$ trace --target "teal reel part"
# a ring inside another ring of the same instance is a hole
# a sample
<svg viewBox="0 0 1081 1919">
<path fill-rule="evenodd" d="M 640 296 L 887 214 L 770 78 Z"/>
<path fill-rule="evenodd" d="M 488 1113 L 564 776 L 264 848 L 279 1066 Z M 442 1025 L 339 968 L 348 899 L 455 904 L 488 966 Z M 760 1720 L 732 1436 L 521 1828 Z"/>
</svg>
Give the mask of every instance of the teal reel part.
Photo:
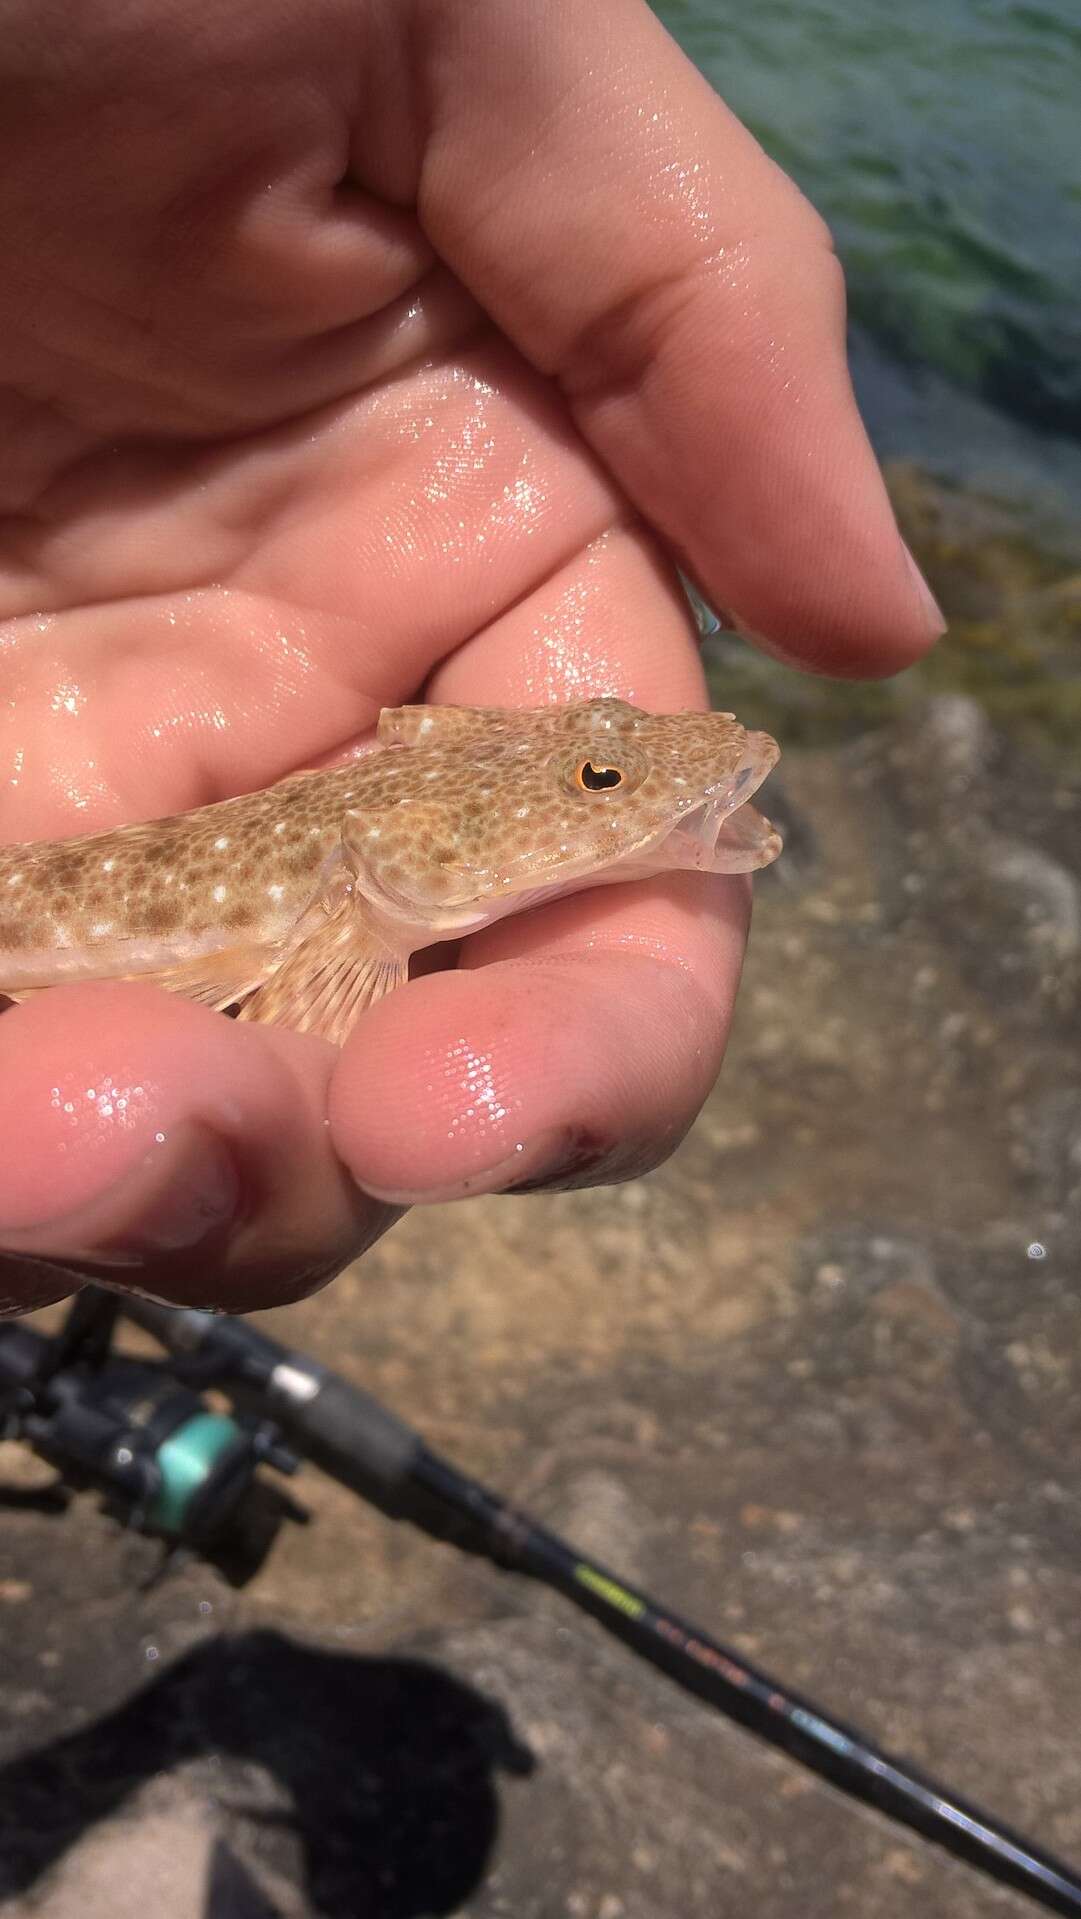
<svg viewBox="0 0 1081 1919">
<path fill-rule="evenodd" d="M 157 1490 L 145 1507 L 145 1523 L 150 1529 L 175 1539 L 200 1537 L 207 1529 L 207 1521 L 212 1518 L 216 1527 L 231 1509 L 247 1484 L 253 1465 L 252 1436 L 227 1414 L 201 1410 L 179 1424 L 158 1446 L 154 1460 L 160 1477 Z"/>
</svg>

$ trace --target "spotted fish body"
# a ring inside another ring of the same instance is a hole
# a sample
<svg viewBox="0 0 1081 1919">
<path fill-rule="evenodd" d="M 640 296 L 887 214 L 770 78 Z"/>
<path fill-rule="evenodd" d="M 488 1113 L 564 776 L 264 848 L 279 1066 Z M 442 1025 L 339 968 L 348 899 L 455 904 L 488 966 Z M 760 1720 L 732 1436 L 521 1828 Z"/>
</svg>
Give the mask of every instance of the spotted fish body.
<svg viewBox="0 0 1081 1919">
<path fill-rule="evenodd" d="M 477 930 L 508 914 L 584 887 L 673 870 L 745 871 L 766 865 L 781 851 L 779 835 L 747 801 L 779 757 L 768 734 L 747 731 L 728 714 L 649 715 L 619 700 L 605 698 L 538 710 L 405 707 L 382 712 L 378 751 L 181 815 L 77 838 L 0 847 L 0 993 L 16 998 L 74 980 L 140 977 L 219 1009 L 239 1004 L 240 1017 L 290 1025 L 342 1043 L 362 1009 L 406 978 L 412 952 Z"/>
</svg>

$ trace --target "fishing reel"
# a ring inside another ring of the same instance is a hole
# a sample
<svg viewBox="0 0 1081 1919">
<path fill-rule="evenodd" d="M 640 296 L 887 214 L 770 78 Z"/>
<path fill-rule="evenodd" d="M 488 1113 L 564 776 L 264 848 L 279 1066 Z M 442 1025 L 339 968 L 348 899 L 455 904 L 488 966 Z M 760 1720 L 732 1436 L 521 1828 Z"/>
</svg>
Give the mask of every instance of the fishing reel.
<svg viewBox="0 0 1081 1919">
<path fill-rule="evenodd" d="M 72 1486 L 96 1486 L 104 1495 L 106 1509 L 126 1526 L 161 1537 L 166 1543 L 203 1549 L 229 1526 L 263 1464 L 290 1475 L 299 1464 L 273 1421 L 212 1409 L 200 1392 L 176 1376 L 176 1367 L 114 1353 L 109 1342 L 116 1314 L 108 1295 L 90 1294 L 82 1310 L 73 1313 L 59 1342 L 21 1324 L 0 1328 L 0 1436 L 24 1440 Z"/>
</svg>

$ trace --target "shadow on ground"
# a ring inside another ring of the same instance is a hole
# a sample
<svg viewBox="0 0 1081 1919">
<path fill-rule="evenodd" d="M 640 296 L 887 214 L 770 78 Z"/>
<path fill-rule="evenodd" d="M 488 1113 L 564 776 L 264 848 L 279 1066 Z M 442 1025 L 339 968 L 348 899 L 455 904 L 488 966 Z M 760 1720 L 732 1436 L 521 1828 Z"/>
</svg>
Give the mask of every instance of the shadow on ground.
<svg viewBox="0 0 1081 1919">
<path fill-rule="evenodd" d="M 257 1833 L 260 1862 L 299 1881 L 312 1907 L 327 1919 L 413 1919 L 456 1912 L 483 1876 L 499 1823 L 494 1775 L 532 1771 L 532 1756 L 514 1739 L 506 1714 L 471 1687 L 418 1660 L 364 1658 L 308 1648 L 274 1631 L 212 1638 L 179 1660 L 110 1714 L 0 1768 L 0 1897 L 25 1892 L 98 1822 L 116 1815 L 149 1781 L 197 1762 L 217 1761 L 216 1817 L 229 1836 L 218 1844 L 209 1880 L 205 1919 L 235 1919 L 245 1871 L 241 1861 Z"/>
</svg>

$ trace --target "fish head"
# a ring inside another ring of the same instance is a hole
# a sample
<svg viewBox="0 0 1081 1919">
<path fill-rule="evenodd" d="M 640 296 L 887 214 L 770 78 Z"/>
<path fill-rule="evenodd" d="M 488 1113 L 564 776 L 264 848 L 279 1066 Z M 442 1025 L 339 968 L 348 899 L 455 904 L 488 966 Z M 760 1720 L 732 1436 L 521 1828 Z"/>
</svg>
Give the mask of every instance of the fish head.
<svg viewBox="0 0 1081 1919">
<path fill-rule="evenodd" d="M 361 890 L 382 913 L 461 931 L 558 894 L 592 885 L 683 869 L 717 873 L 749 870 L 769 863 L 781 849 L 780 837 L 747 802 L 778 759 L 779 749 L 767 733 L 745 730 L 730 714 L 694 712 L 653 715 L 612 697 L 534 712 L 430 708 L 427 724 L 413 707 L 384 715 L 379 737 L 400 742 L 391 755 L 397 795 L 387 805 L 351 815 L 345 832 Z"/>
</svg>

